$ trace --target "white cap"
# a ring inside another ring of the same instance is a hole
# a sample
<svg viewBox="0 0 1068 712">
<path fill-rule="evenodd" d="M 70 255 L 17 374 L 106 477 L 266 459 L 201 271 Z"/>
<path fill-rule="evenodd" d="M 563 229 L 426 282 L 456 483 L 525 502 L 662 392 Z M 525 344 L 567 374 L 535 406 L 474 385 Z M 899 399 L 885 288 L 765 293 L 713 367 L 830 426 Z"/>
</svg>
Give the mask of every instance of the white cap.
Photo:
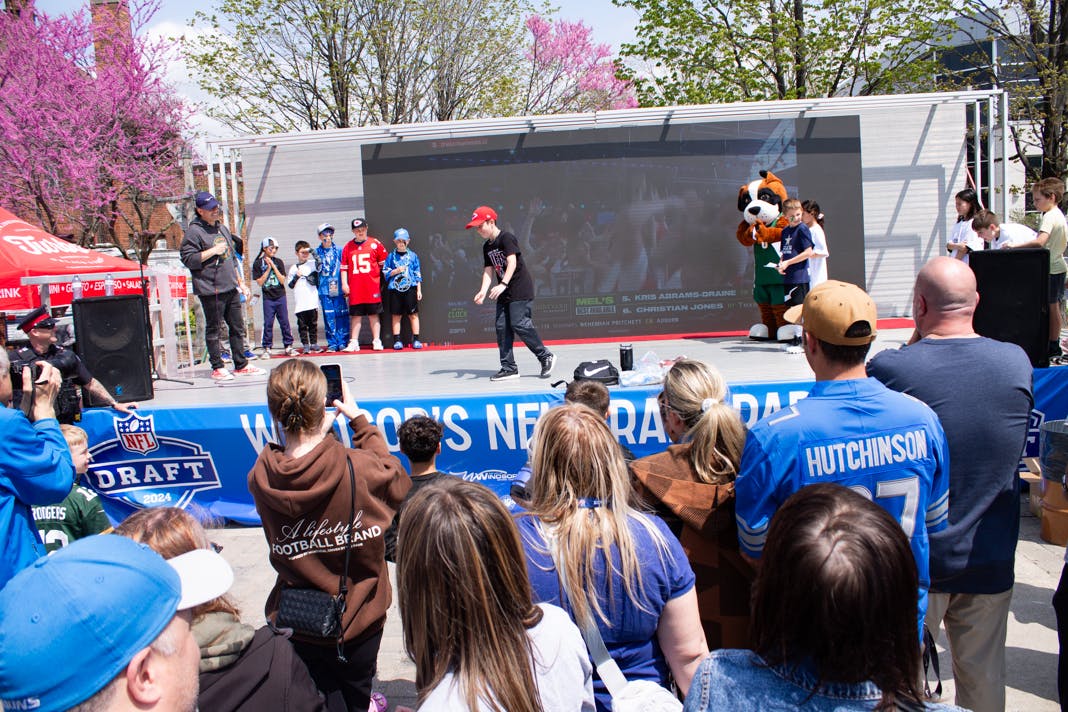
<svg viewBox="0 0 1068 712">
<path fill-rule="evenodd" d="M 232 569 L 226 560 L 216 552 L 205 549 L 197 549 L 167 560 L 167 562 L 177 573 L 181 581 L 181 597 L 177 606 L 178 610 L 185 610 L 210 601 L 228 591 L 235 579 Z"/>
</svg>

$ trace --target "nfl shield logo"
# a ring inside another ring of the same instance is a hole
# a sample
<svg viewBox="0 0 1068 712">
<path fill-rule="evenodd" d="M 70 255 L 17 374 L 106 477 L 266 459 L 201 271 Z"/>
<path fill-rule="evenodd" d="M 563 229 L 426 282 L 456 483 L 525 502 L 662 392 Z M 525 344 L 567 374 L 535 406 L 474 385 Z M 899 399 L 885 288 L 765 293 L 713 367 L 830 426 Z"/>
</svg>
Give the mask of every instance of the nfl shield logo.
<svg viewBox="0 0 1068 712">
<path fill-rule="evenodd" d="M 153 416 L 149 415 L 144 417 L 132 413 L 121 419 L 114 419 L 115 430 L 119 443 L 125 450 L 143 455 L 158 449 L 159 443 L 155 435 L 154 429 Z"/>
</svg>

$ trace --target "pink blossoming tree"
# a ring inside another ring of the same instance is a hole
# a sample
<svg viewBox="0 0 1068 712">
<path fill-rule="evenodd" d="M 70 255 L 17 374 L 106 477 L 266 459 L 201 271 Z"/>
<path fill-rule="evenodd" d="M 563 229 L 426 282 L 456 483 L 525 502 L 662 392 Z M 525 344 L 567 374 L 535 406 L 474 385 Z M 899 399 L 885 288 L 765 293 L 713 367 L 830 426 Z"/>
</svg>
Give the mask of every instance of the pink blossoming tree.
<svg viewBox="0 0 1068 712">
<path fill-rule="evenodd" d="M 533 39 L 525 54 L 527 68 L 521 114 L 542 114 L 584 112 L 608 109 L 631 108 L 637 106 L 636 94 L 630 82 L 617 78 L 611 48 L 607 43 L 595 43 L 592 38 L 592 29 L 580 21 L 550 20 L 534 14 L 525 21 Z"/>
<path fill-rule="evenodd" d="M 170 196 L 182 191 L 180 163 L 190 112 L 164 79 L 169 43 L 148 41 L 131 32 L 129 14 L 116 13 L 112 27 L 97 21 L 96 49 L 87 13 L 50 17 L 28 3 L 19 14 L 0 12 L 0 204 L 25 218 L 34 218 L 49 232 L 73 230 L 86 243 L 95 235 L 113 233 L 124 201 L 132 195 Z M 148 7 L 139 12 L 132 27 L 141 28 L 156 8 Z"/>
</svg>

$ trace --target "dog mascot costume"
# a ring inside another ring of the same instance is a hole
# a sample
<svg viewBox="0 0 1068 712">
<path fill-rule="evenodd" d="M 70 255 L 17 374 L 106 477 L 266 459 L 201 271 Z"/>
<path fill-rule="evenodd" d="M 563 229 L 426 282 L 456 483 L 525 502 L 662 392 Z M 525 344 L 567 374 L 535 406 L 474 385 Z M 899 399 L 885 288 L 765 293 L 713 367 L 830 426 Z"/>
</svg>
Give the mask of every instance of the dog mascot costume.
<svg viewBox="0 0 1068 712">
<path fill-rule="evenodd" d="M 754 283 L 753 296 L 761 314 L 761 323 L 752 326 L 749 333 L 750 338 L 761 340 L 775 339 L 787 342 L 795 337 L 795 328 L 784 320 L 786 308 L 783 278 L 775 267 L 781 260 L 779 244 L 783 227 L 788 225 L 781 211 L 783 202 L 787 199 L 787 192 L 781 180 L 769 171 L 761 170 L 759 174 L 761 178 L 741 187 L 738 199 L 738 206 L 744 218 L 737 228 L 736 238 L 746 248 L 753 247 L 754 259 Z"/>
</svg>

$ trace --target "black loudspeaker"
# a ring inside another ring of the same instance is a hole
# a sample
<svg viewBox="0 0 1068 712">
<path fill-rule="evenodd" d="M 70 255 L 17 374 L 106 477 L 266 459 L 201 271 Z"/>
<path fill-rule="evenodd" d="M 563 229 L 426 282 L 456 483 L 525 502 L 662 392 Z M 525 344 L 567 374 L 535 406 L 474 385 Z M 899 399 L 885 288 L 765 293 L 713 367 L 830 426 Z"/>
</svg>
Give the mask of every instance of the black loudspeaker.
<svg viewBox="0 0 1068 712">
<path fill-rule="evenodd" d="M 119 402 L 143 401 L 154 397 L 151 367 L 148 321 L 145 299 L 142 295 L 124 295 L 75 300 L 73 304 L 73 317 L 76 337 L 75 350 L 91 374 L 106 387 Z M 87 397 L 89 405 L 99 405 Z"/>
<path fill-rule="evenodd" d="M 1045 367 L 1049 365 L 1049 306 L 1051 299 L 1049 292 L 1049 252 L 1041 247 L 1009 250 L 987 250 L 970 253 L 969 263 L 976 277 L 979 301 L 973 320 L 973 328 L 982 336 L 1017 344 L 1025 350 L 1034 367 Z"/>
</svg>

